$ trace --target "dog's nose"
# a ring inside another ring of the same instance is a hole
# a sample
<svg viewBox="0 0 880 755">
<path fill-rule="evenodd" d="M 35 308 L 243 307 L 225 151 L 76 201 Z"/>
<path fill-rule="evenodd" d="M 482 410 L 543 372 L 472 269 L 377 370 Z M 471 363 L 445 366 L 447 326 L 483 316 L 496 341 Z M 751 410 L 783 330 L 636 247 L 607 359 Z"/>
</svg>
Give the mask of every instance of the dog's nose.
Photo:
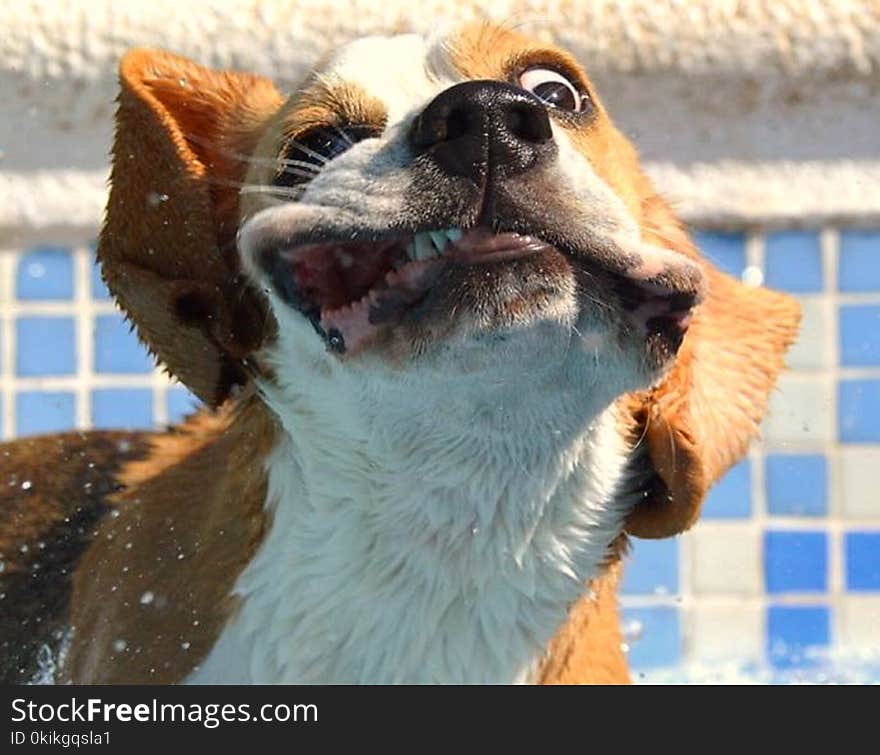
<svg viewBox="0 0 880 755">
<path fill-rule="evenodd" d="M 414 121 L 410 134 L 410 144 L 418 154 L 428 155 L 440 170 L 449 175 L 467 177 L 481 186 L 492 172 L 492 178 L 509 176 L 529 170 L 555 154 L 556 149 L 546 108 L 537 97 L 526 91 L 500 81 L 478 80 L 454 85 L 437 96 Z"/>
</svg>

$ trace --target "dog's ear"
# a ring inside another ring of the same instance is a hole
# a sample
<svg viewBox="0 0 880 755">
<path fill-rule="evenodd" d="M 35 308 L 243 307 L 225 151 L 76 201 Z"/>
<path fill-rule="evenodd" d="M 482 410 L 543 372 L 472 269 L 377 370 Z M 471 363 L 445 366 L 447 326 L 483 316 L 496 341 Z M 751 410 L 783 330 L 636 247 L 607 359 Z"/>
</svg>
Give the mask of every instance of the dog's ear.
<svg viewBox="0 0 880 755">
<path fill-rule="evenodd" d="M 708 490 L 746 452 L 750 440 L 755 436 L 777 376 L 783 365 L 783 355 L 796 336 L 800 321 L 800 309 L 794 298 L 760 287 L 750 287 L 724 273 L 702 257 L 664 200 L 651 193 L 643 204 L 643 233 L 651 242 L 680 251 L 698 261 L 708 278 L 708 297 L 698 308 L 672 370 L 659 385 L 647 393 L 631 397 L 629 408 L 653 475 L 645 499 L 634 508 L 627 521 L 627 532 L 639 537 L 660 538 L 683 532 L 695 523 Z"/>
<path fill-rule="evenodd" d="M 234 244 L 239 190 L 246 173 L 247 160 L 267 123 L 283 101 L 269 80 L 246 74 L 212 71 L 182 58 L 158 51 L 134 50 L 122 59 L 109 202 L 97 252 L 106 282 L 151 351 L 198 396 L 212 406 L 223 401 L 234 385 L 247 381 L 241 360 L 258 347 L 264 335 L 266 316 L 262 299 L 243 281 Z"/>
</svg>

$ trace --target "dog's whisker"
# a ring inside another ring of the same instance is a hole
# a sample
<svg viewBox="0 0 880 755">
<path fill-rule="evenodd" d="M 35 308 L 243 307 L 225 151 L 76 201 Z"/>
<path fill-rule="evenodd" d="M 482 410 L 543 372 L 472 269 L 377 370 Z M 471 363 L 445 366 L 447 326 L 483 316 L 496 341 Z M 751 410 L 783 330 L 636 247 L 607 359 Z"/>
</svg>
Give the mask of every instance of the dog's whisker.
<svg viewBox="0 0 880 755">
<path fill-rule="evenodd" d="M 286 141 L 286 146 L 293 146 L 318 162 L 321 166 L 329 162 L 329 158 L 312 149 L 295 139 L 291 138 Z"/>
<path fill-rule="evenodd" d="M 313 164 L 306 161 L 297 160 L 286 158 L 271 161 L 280 166 L 298 168 L 312 176 L 317 175 L 321 170 Z"/>
<path fill-rule="evenodd" d="M 273 158 L 248 155 L 221 147 L 215 142 L 201 138 L 189 132 L 183 132 L 187 140 L 206 148 L 219 155 L 233 159 L 239 162 L 258 165 L 281 166 L 285 168 L 289 167 L 302 169 L 303 173 L 295 174 L 310 178 L 320 173 L 320 167 L 311 162 L 286 158 Z M 296 142 L 297 147 L 316 159 L 321 160 L 322 164 L 327 162 L 326 158 Z"/>
<path fill-rule="evenodd" d="M 272 185 L 254 184 L 243 184 L 240 189 L 240 193 L 245 194 L 263 194 L 288 199 L 292 199 L 294 195 L 290 191 Z"/>
<path fill-rule="evenodd" d="M 353 146 L 355 142 L 351 138 L 349 134 L 335 124 L 330 124 L 330 126 L 345 142 L 347 147 Z"/>
</svg>

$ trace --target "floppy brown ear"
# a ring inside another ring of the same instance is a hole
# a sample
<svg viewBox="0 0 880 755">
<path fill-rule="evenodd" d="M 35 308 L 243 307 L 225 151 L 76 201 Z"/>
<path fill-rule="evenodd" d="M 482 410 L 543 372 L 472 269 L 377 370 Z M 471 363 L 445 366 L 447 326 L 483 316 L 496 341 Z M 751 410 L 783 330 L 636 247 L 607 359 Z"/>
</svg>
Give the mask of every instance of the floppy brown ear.
<svg viewBox="0 0 880 755">
<path fill-rule="evenodd" d="M 647 393 L 632 397 L 629 405 L 656 477 L 647 498 L 630 513 L 626 528 L 629 533 L 643 538 L 660 538 L 683 532 L 695 523 L 708 490 L 746 452 L 749 442 L 756 434 L 776 378 L 783 366 L 783 354 L 795 339 L 800 322 L 800 309 L 794 298 L 762 287 L 749 287 L 717 269 L 699 253 L 663 199 L 652 195 L 644 204 L 645 217 L 642 231 L 651 241 L 682 252 L 699 261 L 708 279 L 708 297 L 699 307 L 671 372 L 660 385 Z"/>
<path fill-rule="evenodd" d="M 246 175 L 246 156 L 252 152 L 269 118 L 281 106 L 281 97 L 270 81 L 253 75 L 212 71 L 182 58 L 152 49 L 128 52 L 120 64 L 121 91 L 119 95 L 109 201 L 97 252 L 106 282 L 152 352 L 199 397 L 213 406 L 223 401 L 233 385 L 247 381 L 240 360 L 260 345 L 266 319 L 263 301 L 243 282 L 234 245 L 238 205 L 238 188 Z"/>
</svg>

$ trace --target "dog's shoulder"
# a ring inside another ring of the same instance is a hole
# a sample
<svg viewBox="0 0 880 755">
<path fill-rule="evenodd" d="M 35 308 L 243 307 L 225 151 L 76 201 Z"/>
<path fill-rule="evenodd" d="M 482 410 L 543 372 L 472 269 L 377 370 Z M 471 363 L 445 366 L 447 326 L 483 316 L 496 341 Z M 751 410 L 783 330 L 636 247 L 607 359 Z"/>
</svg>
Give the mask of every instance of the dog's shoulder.
<svg viewBox="0 0 880 755">
<path fill-rule="evenodd" d="M 0 682 L 9 683 L 29 681 L 37 671 L 41 652 L 49 652 L 58 645 L 66 622 L 71 588 L 71 577 L 78 561 L 93 538 L 100 520 L 113 507 L 109 499 L 122 487 L 117 477 L 123 465 L 147 456 L 151 434 L 146 432 L 97 432 L 77 432 L 23 439 L 0 445 L 0 636 Z"/>
<path fill-rule="evenodd" d="M 114 497 L 115 516 L 102 519 L 93 543 L 84 553 L 73 576 L 69 618 L 73 628 L 61 678 L 80 683 L 167 683 L 180 681 L 209 649 L 236 606 L 231 595 L 236 578 L 261 543 L 266 526 L 264 507 L 266 499 L 265 461 L 275 442 L 274 421 L 261 404 L 246 399 L 215 411 L 204 410 L 168 433 L 155 436 L 148 456 L 125 466 L 118 478 L 123 487 Z"/>
</svg>

